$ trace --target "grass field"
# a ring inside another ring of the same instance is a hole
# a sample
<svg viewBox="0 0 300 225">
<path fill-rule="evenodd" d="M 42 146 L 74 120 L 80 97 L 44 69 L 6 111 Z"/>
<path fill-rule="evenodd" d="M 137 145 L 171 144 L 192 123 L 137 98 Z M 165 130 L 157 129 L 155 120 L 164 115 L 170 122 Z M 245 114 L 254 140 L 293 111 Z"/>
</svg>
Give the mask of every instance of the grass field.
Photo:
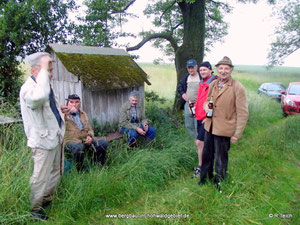
<svg viewBox="0 0 300 225">
<path fill-rule="evenodd" d="M 176 118 L 178 125 L 174 125 L 173 116 L 169 117 L 167 112 L 175 93 L 175 71 L 173 66 L 167 65 L 155 66 L 143 63 L 141 67 L 149 74 L 152 85 L 145 88 L 155 92 L 169 100 L 164 104 L 156 102 L 147 102 L 146 109 L 147 116 L 153 121 L 153 126 L 157 128 L 157 137 L 151 146 L 142 145 L 136 149 L 129 149 L 124 140 L 113 141 L 108 150 L 108 160 L 106 166 L 101 169 L 92 167 L 89 172 L 79 174 L 75 171 L 63 178 L 54 201 L 47 210 L 50 219 L 48 224 L 210 224 L 300 224 L 300 116 L 283 117 L 278 103 L 266 97 L 257 95 L 256 91 L 261 82 L 274 81 L 281 82 L 286 85 L 289 81 L 300 81 L 300 69 L 288 68 L 265 71 L 260 67 L 236 66 L 234 75 L 246 88 L 250 115 L 244 134 L 238 143 L 232 145 L 229 156 L 228 178 L 221 184 L 222 193 L 217 192 L 212 183 L 200 187 L 196 184 L 198 180 L 192 179 L 192 168 L 196 165 L 197 159 L 194 143 L 185 130 L 182 118 Z M 30 150 L 26 146 L 22 125 L 12 125 L 0 128 L 1 135 L 0 156 L 0 224 L 41 224 L 30 219 L 29 195 L 30 191 L 29 180 L 32 169 Z M 16 116 L 17 112 L 10 110 L 10 106 L 0 106 L 0 114 Z"/>
</svg>

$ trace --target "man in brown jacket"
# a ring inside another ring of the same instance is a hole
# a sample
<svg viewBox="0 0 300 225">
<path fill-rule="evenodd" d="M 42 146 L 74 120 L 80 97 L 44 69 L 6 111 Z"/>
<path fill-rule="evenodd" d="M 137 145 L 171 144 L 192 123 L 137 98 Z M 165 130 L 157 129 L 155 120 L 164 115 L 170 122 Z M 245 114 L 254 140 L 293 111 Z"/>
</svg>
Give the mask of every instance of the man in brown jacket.
<svg viewBox="0 0 300 225">
<path fill-rule="evenodd" d="M 215 184 L 220 191 L 219 182 L 226 178 L 228 162 L 228 152 L 230 148 L 230 143 L 236 143 L 242 134 L 248 119 L 248 110 L 245 90 L 241 83 L 232 79 L 231 75 L 234 67 L 230 59 L 226 56 L 216 64 L 217 71 L 219 74 L 220 79 L 212 82 L 209 87 L 209 91 L 206 102 L 204 104 L 204 110 L 208 112 L 208 103 L 211 98 L 213 99 L 213 114 L 211 118 L 206 118 L 204 126 L 205 128 L 205 132 L 202 170 L 199 185 L 204 184 L 207 174 L 212 180 L 213 176 L 212 171 L 213 173 L 214 154 L 215 156 L 215 170 L 216 174 L 214 180 Z"/>
<path fill-rule="evenodd" d="M 104 164 L 106 149 L 109 143 L 105 140 L 101 139 L 97 141 L 94 138 L 94 132 L 92 128 L 89 123 L 88 118 L 85 112 L 80 109 L 81 103 L 80 98 L 77 94 L 73 94 L 68 96 L 67 103 L 67 107 L 64 112 L 65 113 L 66 129 L 64 140 L 64 147 L 66 160 L 65 161 L 65 172 L 69 172 L 70 168 L 70 164 L 75 160 L 77 170 L 80 171 L 84 169 L 83 164 L 85 154 L 91 155 L 91 162 L 98 164 Z"/>
</svg>

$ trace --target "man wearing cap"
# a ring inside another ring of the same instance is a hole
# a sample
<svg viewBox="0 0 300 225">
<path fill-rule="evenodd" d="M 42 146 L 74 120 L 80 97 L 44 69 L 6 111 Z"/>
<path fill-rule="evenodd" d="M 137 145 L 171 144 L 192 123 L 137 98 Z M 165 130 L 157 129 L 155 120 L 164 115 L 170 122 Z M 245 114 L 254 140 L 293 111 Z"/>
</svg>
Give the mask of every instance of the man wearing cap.
<svg viewBox="0 0 300 225">
<path fill-rule="evenodd" d="M 217 71 L 219 74 L 220 79 L 213 81 L 209 87 L 209 91 L 206 102 L 204 104 L 204 110 L 208 112 L 208 102 L 212 96 L 213 102 L 213 113 L 211 118 L 206 118 L 204 126 L 205 130 L 202 170 L 199 185 L 204 185 L 207 174 L 212 168 L 215 155 L 215 170 L 216 174 L 214 180 L 216 186 L 220 191 L 220 181 L 226 179 L 228 162 L 228 152 L 230 148 L 230 143 L 236 143 L 242 134 L 248 119 L 248 110 L 245 89 L 240 82 L 232 79 L 231 75 L 234 67 L 230 59 L 226 56 L 216 64 Z"/>
<path fill-rule="evenodd" d="M 187 128 L 189 135 L 195 139 L 196 139 L 197 135 L 197 122 L 195 118 L 192 114 L 189 109 L 189 103 L 190 103 L 194 104 L 196 101 L 197 93 L 199 85 L 200 80 L 200 76 L 198 72 L 197 71 L 198 68 L 197 63 L 194 59 L 191 59 L 187 61 L 186 65 L 188 73 L 178 84 L 178 86 L 177 90 L 182 98 L 183 102 L 182 106 L 184 107 L 184 115 L 185 127 Z"/>
<path fill-rule="evenodd" d="M 140 98 L 139 92 L 134 90 L 134 91 L 130 92 L 129 97 L 129 101 L 124 103 L 121 107 L 120 112 L 119 125 L 121 134 L 125 133 L 127 136 L 128 143 L 130 147 L 135 147 L 137 144 L 137 139 L 139 136 L 143 136 L 147 138 L 148 141 L 152 141 L 155 137 L 156 133 L 156 129 L 149 125 L 150 121 L 146 119 L 145 114 L 143 109 L 139 103 L 139 96 Z"/>
<path fill-rule="evenodd" d="M 206 113 L 203 108 L 203 105 L 207 98 L 208 93 L 209 89 L 209 84 L 214 80 L 218 78 L 217 76 L 213 74 L 212 67 L 210 63 L 211 62 L 205 61 L 200 64 L 199 69 L 199 70 L 201 77 L 197 94 L 197 99 L 195 105 L 194 103 L 195 111 L 195 117 L 197 121 L 197 138 L 195 141 L 197 149 L 198 157 L 198 166 L 194 169 L 195 173 L 194 173 L 193 177 L 199 177 L 201 172 L 202 162 L 202 155 L 204 144 L 204 132 L 205 134 L 204 123 L 203 121 L 206 117 Z"/>
<path fill-rule="evenodd" d="M 50 84 L 50 80 L 53 75 L 52 63 L 53 61 L 48 53 L 44 52 L 39 52 L 27 56 L 26 59 L 31 66 L 31 72 L 32 76 L 27 79 L 20 89 L 20 101 L 21 111 L 25 133 L 27 137 L 27 145 L 32 149 L 32 157 L 34 165 L 33 173 L 30 179 L 31 189 L 31 193 L 30 198 L 32 210 L 32 215 L 35 219 L 44 220 L 48 218 L 43 209 L 52 199 L 55 189 L 59 182 L 62 170 L 62 152 L 61 145 L 63 138 L 65 129 L 63 117 Z"/>
<path fill-rule="evenodd" d="M 81 105 L 80 97 L 76 94 L 72 94 L 68 96 L 66 107 L 67 107 L 64 111 L 65 115 L 66 127 L 66 131 L 64 139 L 65 161 L 65 172 L 70 172 L 72 162 L 75 161 L 77 171 L 81 171 L 84 170 L 84 158 L 87 154 L 91 156 L 91 162 L 100 166 L 104 164 L 105 160 L 106 151 L 108 144 L 107 140 L 102 139 L 96 140 L 94 137 L 94 131 L 89 123 L 87 114 L 80 109 Z"/>
</svg>

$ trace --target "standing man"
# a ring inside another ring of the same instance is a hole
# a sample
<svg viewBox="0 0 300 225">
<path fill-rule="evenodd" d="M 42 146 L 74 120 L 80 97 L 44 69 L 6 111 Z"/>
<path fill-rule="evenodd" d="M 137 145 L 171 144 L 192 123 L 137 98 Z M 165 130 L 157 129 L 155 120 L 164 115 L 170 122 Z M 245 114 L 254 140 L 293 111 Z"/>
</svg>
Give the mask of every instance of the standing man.
<svg viewBox="0 0 300 225">
<path fill-rule="evenodd" d="M 90 126 L 87 114 L 80 109 L 81 105 L 80 97 L 76 94 L 72 94 L 68 96 L 66 107 L 68 107 L 65 111 L 66 131 L 64 139 L 64 147 L 66 160 L 65 171 L 69 172 L 71 168 L 68 162 L 75 161 L 77 171 L 81 171 L 84 169 L 83 164 L 85 155 L 89 154 L 91 157 L 91 162 L 100 165 L 104 165 L 105 161 L 106 150 L 108 145 L 107 141 L 103 139 L 95 140 L 94 135 L 94 129 Z"/>
<path fill-rule="evenodd" d="M 121 107 L 120 112 L 119 125 L 121 134 L 126 133 L 127 135 L 128 142 L 130 147 L 135 147 L 137 143 L 137 139 L 140 135 L 145 137 L 150 141 L 151 141 L 155 138 L 156 132 L 155 128 L 154 128 L 149 125 L 149 121 L 146 119 L 144 111 L 142 107 L 138 104 L 140 95 L 138 91 L 131 91 L 129 97 L 129 102 L 125 102 Z"/>
<path fill-rule="evenodd" d="M 194 169 L 195 173 L 194 173 L 193 177 L 200 177 L 201 170 L 202 164 L 202 156 L 204 144 L 204 132 L 205 134 L 204 124 L 203 120 L 206 118 L 206 114 L 203 108 L 204 102 L 206 101 L 209 90 L 209 85 L 213 80 L 218 78 L 217 76 L 213 74 L 212 67 L 210 63 L 211 62 L 206 61 L 201 63 L 199 67 L 199 71 L 201 76 L 201 80 L 200 81 L 197 95 L 197 99 L 195 105 L 195 117 L 197 121 L 197 138 L 195 142 L 197 148 L 198 158 L 198 166 Z"/>
<path fill-rule="evenodd" d="M 189 103 L 195 104 L 200 80 L 200 76 L 198 72 L 197 71 L 198 67 L 197 66 L 197 62 L 193 59 L 191 59 L 187 61 L 186 65 L 188 73 L 187 75 L 183 77 L 183 79 L 179 82 L 177 90 L 182 98 L 184 102 L 184 116 L 185 126 L 188 131 L 189 135 L 195 139 L 196 139 L 197 135 L 197 121 L 195 117 L 191 113 L 189 109 Z"/>
<path fill-rule="evenodd" d="M 32 76 L 28 78 L 21 88 L 20 93 L 20 100 L 21 110 L 25 133 L 27 137 L 27 145 L 31 148 L 34 165 L 33 173 L 30 180 L 31 188 L 31 194 L 30 198 L 32 210 L 31 214 L 35 219 L 44 220 L 48 218 L 43 209 L 52 199 L 55 189 L 59 182 L 62 171 L 62 152 L 61 145 L 65 131 L 63 116 L 55 99 L 53 91 L 50 85 L 50 80 L 53 75 L 52 60 L 47 52 L 38 52 L 28 56 L 27 60 L 31 66 L 31 72 Z"/>
<path fill-rule="evenodd" d="M 232 79 L 231 75 L 234 67 L 230 59 L 226 56 L 216 64 L 217 71 L 219 74 L 220 79 L 216 80 L 210 84 L 209 91 L 206 102 L 204 104 L 204 110 L 208 113 L 208 103 L 212 96 L 213 104 L 213 113 L 211 118 L 207 118 L 204 125 L 205 129 L 204 145 L 202 170 L 199 185 L 204 184 L 207 175 L 213 165 L 215 154 L 215 170 L 216 174 L 214 180 L 216 186 L 220 191 L 220 181 L 226 179 L 228 162 L 228 152 L 230 148 L 230 143 L 236 143 L 242 134 L 248 119 L 248 110 L 245 90 L 241 83 Z"/>
</svg>

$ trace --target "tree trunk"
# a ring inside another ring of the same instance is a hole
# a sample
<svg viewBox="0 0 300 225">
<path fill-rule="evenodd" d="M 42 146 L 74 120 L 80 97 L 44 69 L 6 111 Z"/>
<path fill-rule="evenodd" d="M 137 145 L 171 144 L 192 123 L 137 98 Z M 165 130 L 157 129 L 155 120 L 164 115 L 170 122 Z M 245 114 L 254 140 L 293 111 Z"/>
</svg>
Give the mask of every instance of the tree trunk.
<svg viewBox="0 0 300 225">
<path fill-rule="evenodd" d="M 189 4 L 184 2 L 178 3 L 182 12 L 183 17 L 184 33 L 183 42 L 181 46 L 176 50 L 175 55 L 175 64 L 177 76 L 177 87 L 180 80 L 187 74 L 186 65 L 186 61 L 190 59 L 195 59 L 199 65 L 202 62 L 204 54 L 205 27 L 205 0 L 196 0 L 193 4 Z M 176 93 L 173 108 L 174 112 L 180 109 L 180 101 L 181 97 L 177 91 L 176 87 Z"/>
</svg>

